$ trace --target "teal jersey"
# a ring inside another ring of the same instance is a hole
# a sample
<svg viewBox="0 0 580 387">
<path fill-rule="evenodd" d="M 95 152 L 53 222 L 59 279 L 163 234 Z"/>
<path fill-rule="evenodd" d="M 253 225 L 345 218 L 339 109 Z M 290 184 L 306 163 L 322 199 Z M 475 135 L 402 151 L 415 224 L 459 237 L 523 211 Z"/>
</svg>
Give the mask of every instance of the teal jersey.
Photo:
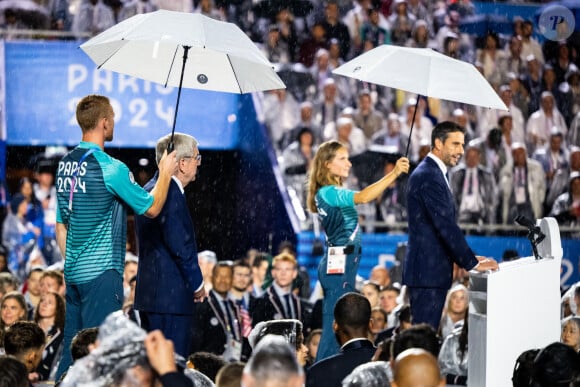
<svg viewBox="0 0 580 387">
<path fill-rule="evenodd" d="M 332 185 L 328 185 L 319 189 L 315 197 L 316 206 L 330 245 L 339 246 L 346 245 L 356 228 L 358 223 L 358 214 L 355 207 L 354 198 L 355 191 L 350 190 Z M 360 245 L 360 233 L 357 232 L 354 239 L 354 243 Z"/>
<path fill-rule="evenodd" d="M 108 270 L 115 270 L 123 275 L 126 246 L 126 205 L 130 207 L 139 215 L 145 213 L 153 203 L 153 197 L 136 183 L 128 167 L 123 163 L 109 156 L 96 143 L 82 142 L 59 162 L 56 179 L 57 197 L 57 221 L 67 226 L 65 270 L 65 282 L 72 284 L 80 284 L 89 282 Z M 75 179 L 75 170 L 80 160 L 81 164 Z M 74 181 L 74 189 L 71 201 L 70 191 Z M 87 153 L 91 149 L 93 153 Z"/>
</svg>

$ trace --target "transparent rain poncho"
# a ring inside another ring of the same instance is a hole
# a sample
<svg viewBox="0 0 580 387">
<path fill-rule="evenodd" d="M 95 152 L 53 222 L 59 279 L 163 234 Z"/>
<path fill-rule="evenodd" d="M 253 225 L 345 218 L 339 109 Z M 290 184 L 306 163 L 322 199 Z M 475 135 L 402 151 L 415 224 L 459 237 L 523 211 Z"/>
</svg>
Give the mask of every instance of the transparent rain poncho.
<svg viewBox="0 0 580 387">
<path fill-rule="evenodd" d="M 114 385 L 126 378 L 125 372 L 137 365 L 146 370 L 150 370 L 144 345 L 144 340 L 147 334 L 144 330 L 124 316 L 121 310 L 109 315 L 99 328 L 98 341 L 98 347 L 84 358 L 77 360 L 69 370 L 61 386 L 64 387 L 79 386 L 93 387 Z"/>
<path fill-rule="evenodd" d="M 282 319 L 278 320 L 272 320 L 259 322 L 252 330 L 248 338 L 249 344 L 253 349 L 261 339 L 267 335 L 276 335 L 284 337 L 287 342 L 291 345 L 293 349 L 296 349 L 296 343 L 298 339 L 298 335 L 302 335 L 302 324 L 299 320 L 291 319 Z"/>
</svg>

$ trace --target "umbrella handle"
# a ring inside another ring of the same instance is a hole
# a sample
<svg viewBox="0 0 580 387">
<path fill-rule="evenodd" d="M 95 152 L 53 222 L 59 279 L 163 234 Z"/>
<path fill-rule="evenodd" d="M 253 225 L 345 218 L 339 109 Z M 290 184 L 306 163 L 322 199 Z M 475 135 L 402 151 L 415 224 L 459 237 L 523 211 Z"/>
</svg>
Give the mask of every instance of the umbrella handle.
<svg viewBox="0 0 580 387">
<path fill-rule="evenodd" d="M 412 136 L 412 132 L 417 111 L 419 100 L 421 96 L 419 95 L 417 95 L 415 107 L 413 114 L 413 116 L 410 130 L 409 137 L 406 149 L 405 156 L 407 159 Z"/>
</svg>

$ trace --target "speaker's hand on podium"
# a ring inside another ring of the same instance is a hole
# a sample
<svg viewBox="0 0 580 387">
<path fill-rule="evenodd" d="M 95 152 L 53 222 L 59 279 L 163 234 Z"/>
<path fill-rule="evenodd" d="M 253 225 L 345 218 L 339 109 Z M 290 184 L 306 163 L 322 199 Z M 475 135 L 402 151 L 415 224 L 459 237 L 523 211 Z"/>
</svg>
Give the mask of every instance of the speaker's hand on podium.
<svg viewBox="0 0 580 387">
<path fill-rule="evenodd" d="M 491 258 L 480 256 L 476 256 L 477 260 L 478 258 L 478 264 L 472 269 L 482 272 L 493 270 L 498 270 L 499 268 L 497 261 Z"/>
</svg>

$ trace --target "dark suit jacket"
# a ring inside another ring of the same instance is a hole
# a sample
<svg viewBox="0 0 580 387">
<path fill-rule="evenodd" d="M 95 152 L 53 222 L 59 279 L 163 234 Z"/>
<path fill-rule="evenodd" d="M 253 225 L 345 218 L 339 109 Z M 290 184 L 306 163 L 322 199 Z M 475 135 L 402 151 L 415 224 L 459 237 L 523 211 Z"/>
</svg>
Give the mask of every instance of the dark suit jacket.
<svg viewBox="0 0 580 387">
<path fill-rule="evenodd" d="M 278 296 L 278 295 L 271 285 L 262 296 L 256 299 L 252 313 L 252 325 L 255 326 L 258 322 L 279 319 L 287 319 L 292 318 L 285 314 L 285 309 L 282 303 L 283 302 Z M 311 305 L 305 301 L 292 294 L 293 307 L 297 314 L 297 319 L 301 321 L 303 325 L 303 332 L 308 332 L 310 328 L 310 321 L 312 310 Z"/>
<path fill-rule="evenodd" d="M 403 283 L 408 286 L 447 289 L 452 285 L 453 262 L 468 270 L 472 269 L 477 263 L 477 259 L 467 244 L 463 233 L 456 223 L 456 212 L 453 197 L 445 178 L 435 161 L 428 156 L 419 165 L 410 176 L 408 186 L 408 213 L 409 233 L 408 248 L 403 270 Z"/>
<path fill-rule="evenodd" d="M 195 328 L 193 333 L 192 352 L 204 351 L 213 353 L 218 355 L 222 355 L 226 349 L 227 331 L 227 318 L 224 314 L 214 291 L 212 290 L 202 304 L 198 304 L 194 318 L 194 324 Z M 237 340 L 242 340 L 242 336 L 239 322 L 235 327 L 233 334 Z M 230 301 L 230 305 L 235 315 L 233 316 L 238 322 L 241 321 L 237 308 L 234 303 Z"/>
<path fill-rule="evenodd" d="M 193 294 L 201 286 L 203 279 L 198 263 L 196 242 L 192 220 L 190 216 L 185 197 L 181 192 L 176 182 L 171 180 L 166 202 L 159 216 L 153 219 L 142 216 L 136 216 L 137 235 L 139 246 L 139 264 L 137 278 L 134 308 L 138 310 L 157 313 L 182 314 L 190 315 L 194 313 L 194 303 Z M 144 188 L 149 191 L 155 186 L 157 174 Z"/>
<path fill-rule="evenodd" d="M 320 361 L 314 364 L 307 370 L 306 387 L 328 386 L 329 387 L 340 386 L 343 379 L 352 372 L 353 369 L 360 365 L 370 361 L 376 350 L 371 341 L 363 339 L 350 343 L 342 349 L 340 353 Z"/>
</svg>

